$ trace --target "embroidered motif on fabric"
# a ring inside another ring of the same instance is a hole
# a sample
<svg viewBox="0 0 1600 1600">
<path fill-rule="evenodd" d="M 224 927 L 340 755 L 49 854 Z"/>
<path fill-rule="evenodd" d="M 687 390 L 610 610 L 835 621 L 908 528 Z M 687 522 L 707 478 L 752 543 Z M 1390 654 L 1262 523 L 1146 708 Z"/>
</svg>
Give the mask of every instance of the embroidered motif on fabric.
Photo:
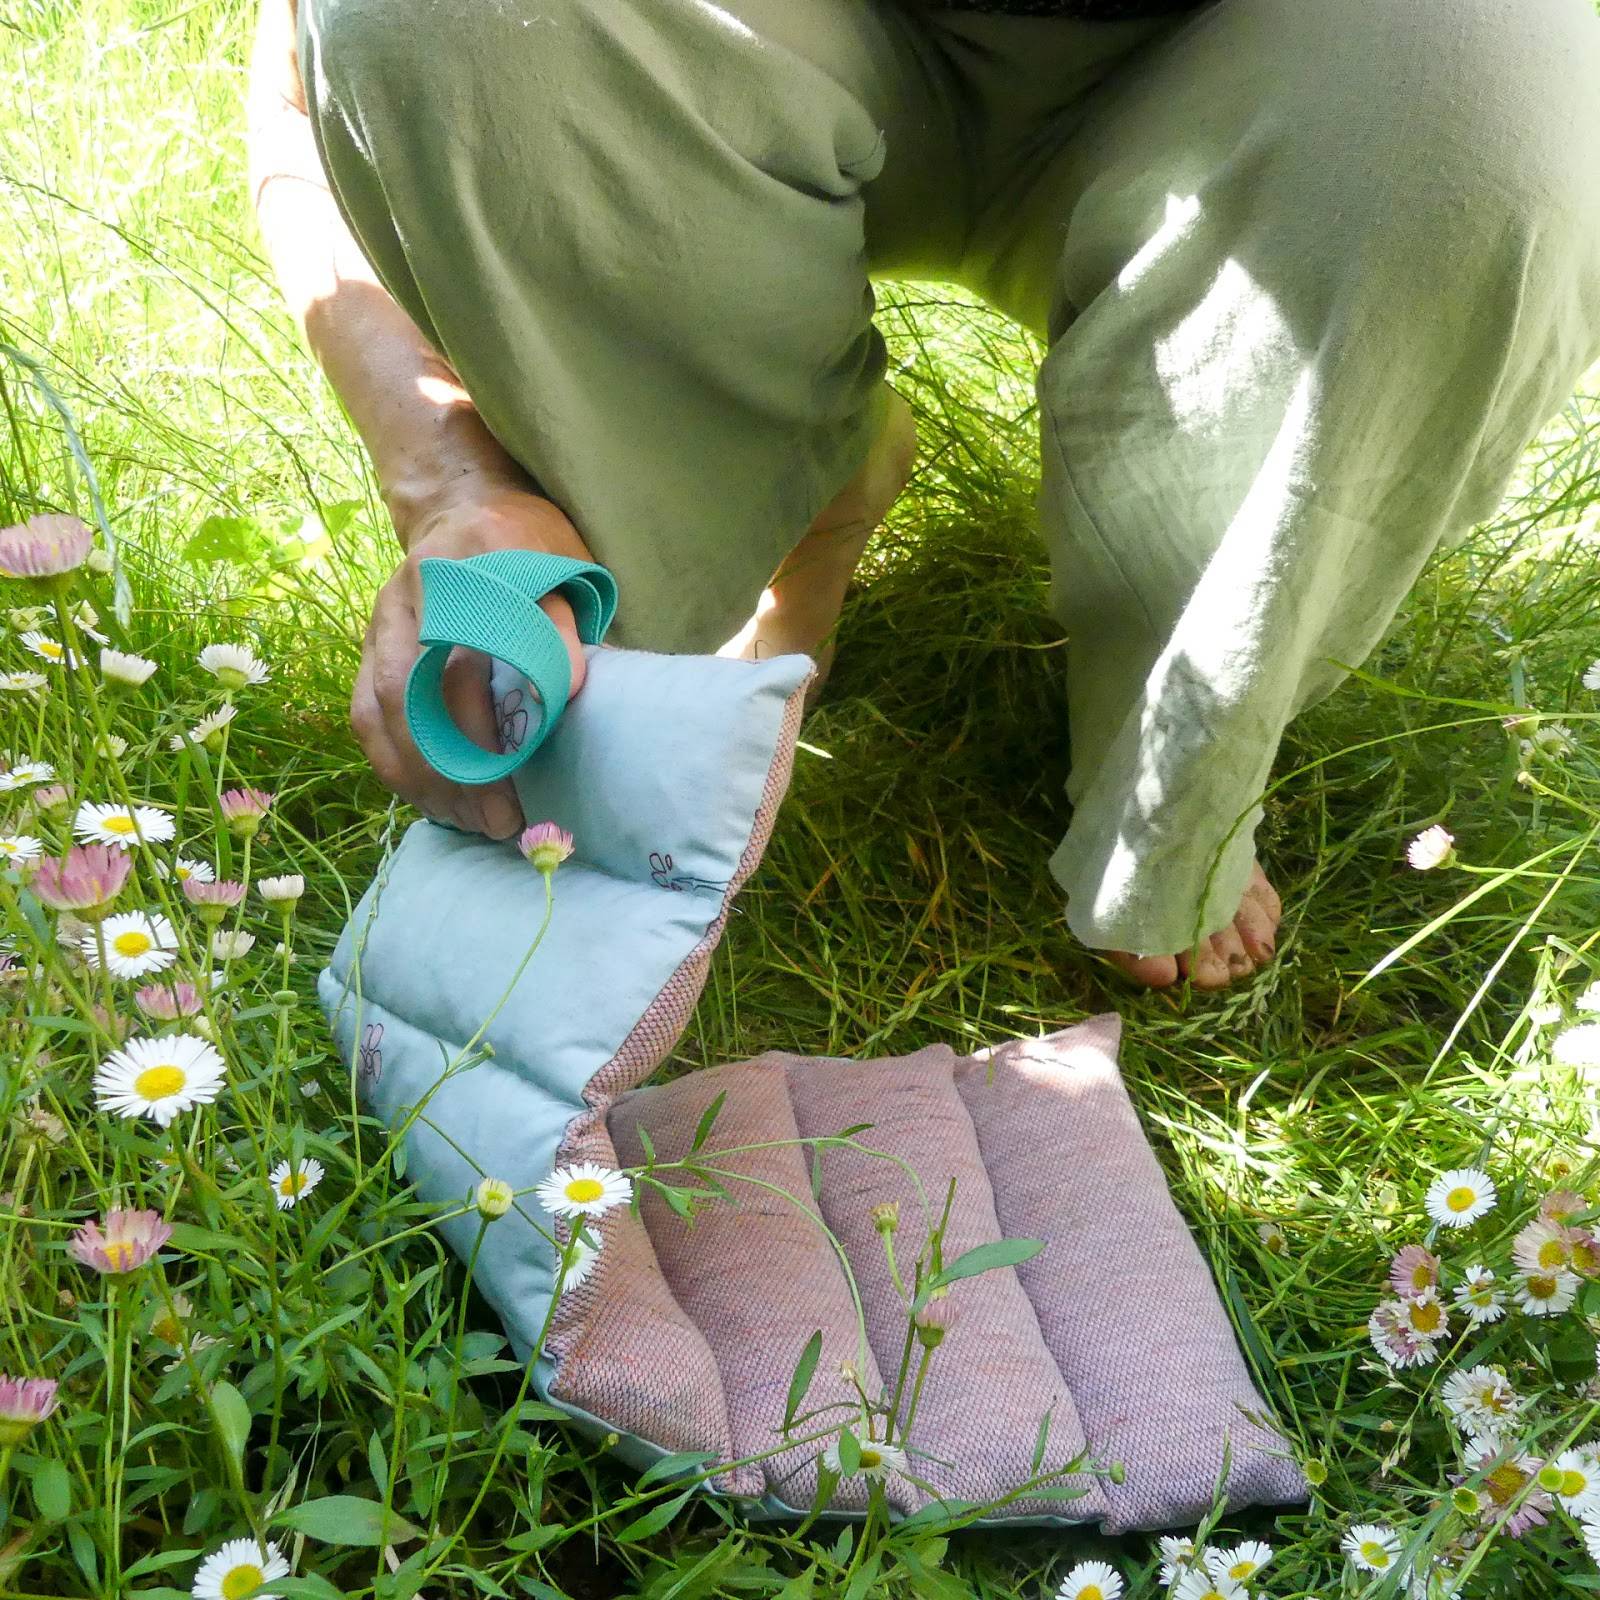
<svg viewBox="0 0 1600 1600">
<path fill-rule="evenodd" d="M 726 883 L 675 872 L 673 858 L 669 853 L 653 852 L 649 858 L 652 879 L 659 887 L 676 892 L 693 890 L 710 891 L 720 893 L 726 889 Z"/>
<path fill-rule="evenodd" d="M 527 735 L 530 718 L 523 689 L 511 689 L 497 704 L 495 710 L 499 743 L 503 753 L 520 749 Z"/>
<path fill-rule="evenodd" d="M 375 1086 L 381 1076 L 382 1068 L 381 1043 L 385 1026 L 380 1023 L 370 1023 L 365 1028 L 358 1053 L 357 1074 L 358 1082 L 365 1090 Z"/>
</svg>

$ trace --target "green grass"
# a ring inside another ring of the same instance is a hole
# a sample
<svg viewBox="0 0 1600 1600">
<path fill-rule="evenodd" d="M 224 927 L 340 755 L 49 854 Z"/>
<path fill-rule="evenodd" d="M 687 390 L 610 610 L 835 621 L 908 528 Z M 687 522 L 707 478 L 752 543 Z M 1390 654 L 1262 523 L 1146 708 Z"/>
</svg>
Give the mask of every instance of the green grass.
<svg viewBox="0 0 1600 1600">
<path fill-rule="evenodd" d="M 1600 970 L 1598 701 L 1578 681 L 1600 650 L 1600 403 L 1593 381 L 1538 442 L 1497 521 L 1431 567 L 1368 672 L 1296 726 L 1284 748 L 1261 842 L 1289 910 L 1278 961 L 1261 980 L 1227 997 L 1129 994 L 1069 940 L 1043 862 L 1064 824 L 1063 661 L 1029 509 L 1036 475 L 1027 342 L 981 310 L 920 288 L 887 295 L 884 321 L 923 435 L 924 462 L 849 608 L 837 676 L 814 719 L 767 863 L 745 894 L 673 1071 L 774 1047 L 849 1055 L 1036 1033 L 1114 1005 L 1129 1022 L 1126 1074 L 1180 1202 L 1210 1256 L 1259 1376 L 1303 1455 L 1328 1473 L 1308 1510 L 1225 1525 L 1270 1534 L 1280 1549 L 1263 1592 L 1286 1598 L 1340 1592 L 1339 1536 L 1350 1517 L 1384 1517 L 1443 1542 L 1451 1442 L 1420 1378 L 1377 1372 L 1362 1329 L 1395 1246 L 1422 1235 L 1421 1192 L 1434 1169 L 1486 1159 L 1506 1197 L 1481 1246 L 1501 1246 L 1531 1208 L 1553 1157 L 1593 1157 L 1593 1084 L 1549 1059 L 1552 1020 Z M 192 1241 L 166 1273 L 195 1302 L 194 1327 L 227 1337 L 197 1362 L 204 1385 L 234 1384 L 257 1418 L 232 1488 L 226 1434 L 147 1328 L 158 1303 L 130 1291 L 115 1311 L 61 1247 L 117 1180 L 163 1195 L 153 1132 L 109 1127 L 86 1108 L 95 1039 L 68 1002 L 35 993 L 2 1013 L 6 1071 L 0 1114 L 0 1370 L 65 1374 L 63 1411 L 12 1460 L 0 1547 L 0 1595 L 186 1592 L 197 1556 L 273 1508 L 333 1493 L 433 1495 L 448 1418 L 467 1427 L 434 1509 L 451 1549 L 426 1548 L 424 1595 L 773 1596 L 816 1563 L 815 1594 L 838 1592 L 837 1529 L 802 1540 L 698 1506 L 643 1543 L 617 1543 L 632 1476 L 543 1421 L 505 1428 L 517 1374 L 494 1371 L 492 1340 L 474 1334 L 469 1382 L 457 1383 L 453 1354 L 463 1277 L 351 1103 L 310 994 L 315 972 L 396 826 L 343 721 L 366 604 L 393 554 L 360 449 L 283 316 L 253 244 L 242 179 L 243 4 L 25 0 L 0 22 L 0 337 L 39 366 L 76 423 L 134 584 L 132 646 L 161 660 L 160 686 L 117 713 L 135 790 L 172 802 L 183 770 L 164 738 L 204 701 L 193 654 L 213 638 L 248 636 L 276 665 L 272 687 L 242 701 L 228 762 L 281 795 L 262 870 L 293 861 L 308 873 L 287 1009 L 265 964 L 229 1027 L 239 1116 L 198 1153 L 178 1214 L 243 1238 L 236 1253 Z M 910 1576 L 904 1538 L 885 1545 L 875 1594 L 1032 1598 L 1077 1555 L 1108 1551 L 1141 1595 L 1155 1593 L 1148 1541 L 964 1533 L 942 1550 L 944 1581 Z M 90 503 L 60 418 L 16 361 L 0 358 L 0 519 Z M 1597 1406 L 1567 1384 L 1593 1370 L 1592 1343 L 1575 1315 L 1485 1342 L 1537 1401 L 1532 1436 L 1593 1431 Z M 1587 1596 L 1600 1580 L 1570 1535 L 1487 1541 L 1469 1592 Z M 331 1168 L 318 1207 L 250 1220 L 255 1142 L 274 1155 L 305 1148 Z M 410 1595 L 417 1561 L 393 1580 L 375 1551 L 308 1540 L 296 1561 L 351 1594 Z M 1578 746 L 1526 788 L 1500 713 L 1519 705 L 1566 721 Z M 13 1114 L 42 1085 L 69 1111 L 77 1139 L 52 1152 L 28 1146 Z M 1473 873 L 1414 874 L 1401 864 L 1407 838 L 1443 817 Z M 0 701 L 0 749 L 41 755 L 34 702 Z M 330 549 L 301 538 L 317 514 L 338 531 Z M 1274 1259 L 1257 1231 L 1281 1223 L 1291 1252 Z M 57 760 L 69 725 L 57 706 L 46 719 Z M 25 664 L 17 642 L 0 638 L 0 671 Z"/>
</svg>

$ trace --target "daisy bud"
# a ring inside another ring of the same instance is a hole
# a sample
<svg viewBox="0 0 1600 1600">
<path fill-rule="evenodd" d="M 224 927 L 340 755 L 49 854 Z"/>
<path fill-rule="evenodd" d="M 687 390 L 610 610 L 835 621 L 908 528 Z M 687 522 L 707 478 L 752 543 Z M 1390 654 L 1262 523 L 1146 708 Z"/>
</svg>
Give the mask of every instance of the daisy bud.
<svg viewBox="0 0 1600 1600">
<path fill-rule="evenodd" d="M 1476 1491 L 1465 1486 L 1459 1486 L 1453 1490 L 1450 1499 L 1451 1508 L 1460 1516 L 1476 1521 L 1480 1509 Z"/>
<path fill-rule="evenodd" d="M 529 826 L 518 839 L 518 850 L 537 870 L 548 875 L 572 855 L 574 845 L 573 836 L 553 822 L 547 821 Z"/>
<path fill-rule="evenodd" d="M 68 1240 L 68 1251 L 84 1265 L 106 1275 L 119 1275 L 133 1272 L 151 1260 L 171 1236 L 172 1228 L 157 1211 L 114 1209 L 107 1213 L 103 1224 L 92 1221 L 84 1223 Z"/>
<path fill-rule="evenodd" d="M 265 902 L 277 906 L 285 918 L 291 915 L 298 900 L 304 893 L 305 884 L 304 877 L 298 873 L 261 878 L 257 884 L 258 891 Z"/>
<path fill-rule="evenodd" d="M 246 932 L 218 930 L 212 934 L 211 949 L 214 958 L 224 961 L 240 958 L 247 954 L 256 942 L 254 936 Z"/>
<path fill-rule="evenodd" d="M 48 784 L 34 790 L 31 799 L 31 809 L 36 813 L 43 813 L 64 807 L 69 801 L 68 791 L 62 784 Z"/>
<path fill-rule="evenodd" d="M 485 1178 L 475 1187 L 474 1204 L 481 1217 L 486 1221 L 498 1219 L 509 1211 L 514 1201 L 514 1190 L 507 1181 L 495 1178 Z"/>
<path fill-rule="evenodd" d="M 240 837 L 250 837 L 256 834 L 275 799 L 275 795 L 255 788 L 228 790 L 219 797 L 218 805 L 230 830 Z"/>
<path fill-rule="evenodd" d="M 896 1232 L 899 1225 L 899 1209 L 898 1202 L 885 1202 L 873 1206 L 869 1213 L 873 1226 L 880 1235 L 886 1237 Z"/>
<path fill-rule="evenodd" d="M 0 529 L 0 576 L 50 581 L 58 580 L 84 563 L 92 547 L 93 533 L 80 519 L 69 515 L 45 514 L 34 516 L 21 525 Z"/>
<path fill-rule="evenodd" d="M 157 663 L 137 655 L 106 648 L 100 651 L 100 665 L 102 677 L 108 687 L 140 687 L 157 671 Z"/>
<path fill-rule="evenodd" d="M 127 854 L 103 844 L 72 846 L 65 858 L 47 857 L 39 863 L 30 886 L 33 893 L 42 903 L 59 912 L 69 912 L 86 922 L 103 920 L 122 890 L 131 871 L 131 862 Z"/>
<path fill-rule="evenodd" d="M 46 608 L 35 606 L 8 610 L 8 621 L 13 630 L 19 633 L 25 633 L 39 629 L 43 625 L 50 615 Z"/>
<path fill-rule="evenodd" d="M 183 880 L 181 886 L 184 897 L 193 906 L 203 922 L 209 926 L 219 926 L 227 917 L 230 910 L 240 904 L 246 893 L 244 883 L 232 880 L 204 881 L 192 876 Z"/>
<path fill-rule="evenodd" d="M 22 1378 L 0 1375 L 0 1448 L 8 1451 L 27 1437 L 29 1433 L 55 1411 L 58 1401 L 58 1385 L 56 1380 L 40 1378 Z"/>
<path fill-rule="evenodd" d="M 109 551 L 99 547 L 93 547 L 87 557 L 86 564 L 90 570 L 100 575 L 109 575 L 114 569 L 114 560 Z"/>
<path fill-rule="evenodd" d="M 47 1146 L 58 1146 L 65 1142 L 68 1130 L 64 1121 L 53 1113 L 37 1105 L 32 1105 L 19 1116 L 20 1132 L 25 1137 Z"/>
<path fill-rule="evenodd" d="M 952 1312 L 948 1289 L 941 1289 L 933 1292 L 925 1306 L 914 1317 L 915 1335 L 921 1345 L 930 1352 L 942 1343 L 951 1320 Z"/>
<path fill-rule="evenodd" d="M 1416 871 L 1427 871 L 1449 866 L 1455 859 L 1454 836 L 1441 826 L 1435 825 L 1418 834 L 1407 847 L 1406 857 L 1408 862 Z"/>
<path fill-rule="evenodd" d="M 126 739 L 116 734 L 110 734 L 97 738 L 94 749 L 104 759 L 119 761 L 126 753 L 128 746 Z"/>
</svg>

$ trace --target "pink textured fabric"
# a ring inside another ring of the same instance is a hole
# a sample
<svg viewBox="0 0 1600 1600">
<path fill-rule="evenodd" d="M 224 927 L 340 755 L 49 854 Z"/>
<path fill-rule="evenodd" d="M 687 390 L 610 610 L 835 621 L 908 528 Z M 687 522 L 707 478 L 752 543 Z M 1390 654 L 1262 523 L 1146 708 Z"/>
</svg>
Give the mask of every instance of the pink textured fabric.
<svg viewBox="0 0 1600 1600">
<path fill-rule="evenodd" d="M 856 1140 L 883 1155 L 836 1147 L 822 1154 L 821 1210 L 854 1266 L 879 1367 L 890 1376 L 898 1371 L 909 1318 L 871 1215 L 874 1205 L 897 1204 L 901 1223 L 893 1239 L 903 1275 L 910 1273 L 943 1206 L 951 1179 L 955 1187 L 944 1247 L 945 1262 L 1003 1235 L 972 1122 L 953 1081 L 956 1058 L 948 1047 L 934 1046 L 907 1057 L 859 1062 L 764 1056 L 774 1072 L 785 1071 L 798 1127 L 804 1136 L 821 1137 L 870 1123 Z M 948 1322 L 943 1340 L 933 1353 L 911 1432 L 912 1470 L 944 1497 L 986 1503 L 997 1501 L 1029 1481 L 1037 1432 L 1047 1412 L 1051 1419 L 1047 1464 L 1058 1468 L 1082 1454 L 1086 1443 L 1071 1393 L 1043 1338 L 1035 1312 L 1015 1272 L 1008 1268 L 955 1284 L 934 1311 Z M 1062 1486 L 1081 1493 L 1020 1500 L 1012 1507 L 1018 1515 L 1050 1510 L 1088 1519 L 1106 1513 L 1100 1487 L 1089 1473 L 1078 1473 Z"/>
<path fill-rule="evenodd" d="M 880 1393 L 882 1382 L 870 1349 L 863 1349 L 847 1281 L 819 1223 L 783 1073 L 754 1062 L 696 1072 L 665 1087 L 624 1096 L 609 1119 L 620 1157 L 633 1167 L 645 1160 L 638 1129 L 644 1127 L 661 1162 L 683 1159 L 702 1115 L 719 1093 L 727 1093 L 708 1149 L 731 1152 L 713 1161 L 732 1198 L 708 1203 L 691 1224 L 675 1214 L 660 1195 L 646 1188 L 641 1209 L 657 1258 L 677 1300 L 704 1333 L 723 1375 L 734 1450 L 738 1458 L 761 1455 L 779 1445 L 787 1390 L 803 1348 L 818 1329 L 823 1348 L 803 1411 L 818 1412 L 807 1431 L 835 1428 L 860 1410 L 840 1365 L 856 1363 L 868 1395 Z M 820 1443 L 785 1450 L 761 1463 L 770 1491 L 790 1506 L 809 1507 L 816 1493 Z M 857 1477 L 841 1484 L 833 1504 L 841 1511 L 865 1507 L 865 1484 Z M 887 1487 L 891 1500 L 906 1510 L 914 1503 L 910 1485 L 896 1481 Z"/>
<path fill-rule="evenodd" d="M 1232 1505 L 1289 1503 L 1305 1498 L 1305 1484 L 1282 1439 L 1254 1420 L 1264 1413 L 1205 1262 L 1169 1194 L 1160 1167 L 1143 1135 L 1116 1065 L 1121 1022 L 1112 1014 L 1039 1041 L 1015 1041 L 957 1067 L 956 1078 L 990 1171 L 1005 1174 L 997 1198 L 1002 1230 L 1049 1240 L 1047 1249 L 1017 1270 L 1098 1455 L 1125 1464 L 1124 1483 L 1106 1485 L 1108 1531 L 1190 1523 L 1208 1507 L 1228 1449 L 1232 1457 L 1227 1488 Z"/>
</svg>

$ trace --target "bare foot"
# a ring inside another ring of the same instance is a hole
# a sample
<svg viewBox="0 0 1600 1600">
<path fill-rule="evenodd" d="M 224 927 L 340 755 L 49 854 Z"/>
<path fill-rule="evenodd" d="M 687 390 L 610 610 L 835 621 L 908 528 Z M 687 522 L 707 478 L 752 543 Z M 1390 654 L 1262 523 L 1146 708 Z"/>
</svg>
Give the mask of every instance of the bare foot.
<svg viewBox="0 0 1600 1600">
<path fill-rule="evenodd" d="M 908 404 L 891 390 L 885 424 L 860 470 L 820 514 L 778 570 L 748 623 L 717 654 L 751 661 L 795 652 L 810 655 L 819 665 L 813 694 L 827 674 L 833 655 L 832 634 L 839 617 L 849 580 L 870 538 L 910 478 L 916 449 L 915 423 Z"/>
<path fill-rule="evenodd" d="M 1103 952 L 1107 959 L 1135 982 L 1146 987 L 1163 988 L 1185 975 L 1197 989 L 1215 990 L 1249 977 L 1273 957 L 1282 908 L 1281 900 L 1257 863 L 1232 924 L 1190 951 L 1177 955 L 1140 956 L 1129 952 Z"/>
</svg>

